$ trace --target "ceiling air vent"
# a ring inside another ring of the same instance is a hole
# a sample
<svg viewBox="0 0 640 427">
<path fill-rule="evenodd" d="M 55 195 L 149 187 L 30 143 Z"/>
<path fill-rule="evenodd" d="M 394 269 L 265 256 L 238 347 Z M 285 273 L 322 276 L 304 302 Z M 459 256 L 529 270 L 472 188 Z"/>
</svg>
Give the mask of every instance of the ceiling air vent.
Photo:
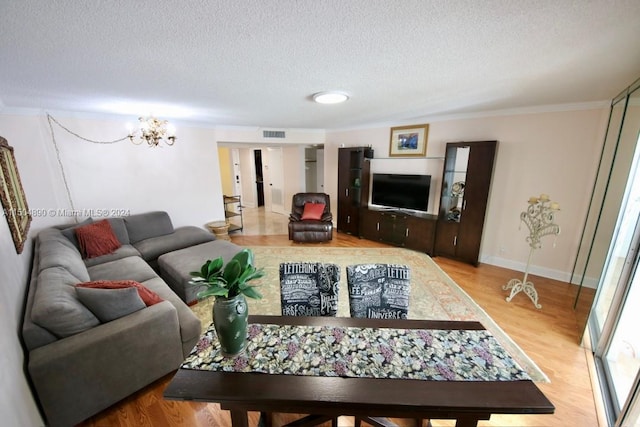
<svg viewBox="0 0 640 427">
<path fill-rule="evenodd" d="M 263 130 L 263 137 L 266 138 L 286 138 L 285 131 L 284 131 L 283 131 Z"/>
</svg>

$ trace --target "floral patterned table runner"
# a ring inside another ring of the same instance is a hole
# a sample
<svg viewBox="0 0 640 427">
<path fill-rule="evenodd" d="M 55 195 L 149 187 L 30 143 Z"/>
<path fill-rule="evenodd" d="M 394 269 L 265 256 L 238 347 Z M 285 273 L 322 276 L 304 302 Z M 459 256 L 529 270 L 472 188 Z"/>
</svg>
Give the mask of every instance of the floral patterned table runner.
<svg viewBox="0 0 640 427">
<path fill-rule="evenodd" d="M 244 353 L 233 358 L 222 355 L 214 328 L 212 323 L 182 365 L 183 369 L 298 375 L 411 379 L 442 381 L 506 381 L 531 380 L 528 375 L 486 330 L 467 330 L 403 329 L 257 324 L 249 324 L 248 337 L 249 343 Z"/>
</svg>

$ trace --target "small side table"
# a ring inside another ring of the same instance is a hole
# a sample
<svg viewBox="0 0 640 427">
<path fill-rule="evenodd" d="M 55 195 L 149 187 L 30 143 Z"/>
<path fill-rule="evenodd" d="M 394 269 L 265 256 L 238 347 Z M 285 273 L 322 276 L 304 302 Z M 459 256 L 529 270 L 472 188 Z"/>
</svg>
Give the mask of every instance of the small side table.
<svg viewBox="0 0 640 427">
<path fill-rule="evenodd" d="M 214 221 L 206 224 L 207 228 L 216 236 L 216 239 L 228 240 L 229 241 L 231 240 L 228 233 L 229 227 L 230 224 L 225 221 Z"/>
</svg>

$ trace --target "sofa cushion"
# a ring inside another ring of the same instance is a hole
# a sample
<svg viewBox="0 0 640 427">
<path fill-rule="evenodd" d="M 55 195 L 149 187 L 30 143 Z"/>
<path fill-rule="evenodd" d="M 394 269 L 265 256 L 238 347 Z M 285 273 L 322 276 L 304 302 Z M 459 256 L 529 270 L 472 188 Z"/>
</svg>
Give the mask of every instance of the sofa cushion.
<svg viewBox="0 0 640 427">
<path fill-rule="evenodd" d="M 60 230 L 52 228 L 42 230 L 38 235 L 39 245 L 39 259 L 38 272 L 42 271 L 49 268 L 59 266 L 67 270 L 74 276 L 83 281 L 89 280 L 89 275 L 86 267 L 77 248 L 64 236 Z"/>
<path fill-rule="evenodd" d="M 107 218 L 112 228 L 112 229 L 118 240 L 122 245 L 126 245 L 130 244 L 128 233 L 123 218 L 118 217 L 114 218 Z M 80 227 L 95 222 L 92 218 L 88 218 L 80 223 L 70 227 L 64 228 L 61 230 L 63 235 L 72 242 L 74 246 L 79 250 L 80 248 L 75 234 L 75 230 Z"/>
<path fill-rule="evenodd" d="M 243 248 L 227 240 L 218 239 L 209 242 L 166 253 L 158 258 L 158 263 L 160 275 L 179 297 L 188 304 L 197 301 L 197 292 L 201 289 L 197 286 L 188 283 L 192 279 L 190 272 L 195 271 L 199 271 L 202 265 L 208 260 L 222 257 L 225 264 Z"/>
<path fill-rule="evenodd" d="M 88 267 L 112 261 L 118 260 L 123 258 L 135 256 L 136 257 L 141 257 L 139 251 L 129 244 L 126 244 L 117 249 L 113 252 L 108 254 L 92 258 L 88 258 L 84 259 L 84 264 Z"/>
<path fill-rule="evenodd" d="M 38 276 L 38 286 L 35 293 L 31 315 L 33 322 L 48 330 L 60 338 L 70 336 L 82 332 L 100 324 L 98 318 L 77 299 L 75 285 L 80 281 L 65 269 L 61 267 L 52 267 L 41 271 Z"/>
<path fill-rule="evenodd" d="M 81 222 L 72 226 L 67 227 L 61 229 L 62 234 L 79 250 L 80 249 L 75 233 L 75 229 L 82 226 L 90 224 L 93 222 L 93 219 L 90 217 Z"/>
<path fill-rule="evenodd" d="M 202 228 L 194 226 L 184 226 L 178 228 L 171 234 L 150 238 L 134 243 L 134 245 L 141 255 L 144 260 L 149 261 L 155 261 L 160 255 L 177 250 L 207 242 L 215 240 L 214 235 Z"/>
<path fill-rule="evenodd" d="M 107 220 L 110 224 L 114 233 L 119 241 L 122 245 L 126 245 L 130 244 L 130 240 L 126 226 L 123 218 L 107 218 Z"/>
<path fill-rule="evenodd" d="M 106 280 L 133 280 L 141 283 L 145 281 L 158 276 L 156 272 L 139 256 L 133 256 L 103 263 L 93 266 L 87 268 L 91 281 Z"/>
<path fill-rule="evenodd" d="M 115 281 L 104 280 L 98 281 L 88 282 L 77 284 L 77 288 L 109 289 L 114 289 L 135 288 L 140 297 L 147 307 L 164 301 L 156 293 L 150 290 L 140 283 L 132 280 L 113 280 Z"/>
<path fill-rule="evenodd" d="M 134 244 L 140 241 L 150 238 L 169 234 L 173 233 L 174 229 L 170 218 L 167 212 L 161 211 L 156 211 L 147 213 L 132 215 L 124 218 L 124 220 L 130 241 L 130 242 Z"/>
<path fill-rule="evenodd" d="M 77 286 L 76 290 L 79 300 L 103 323 L 111 321 L 127 315 L 146 307 L 146 305 L 140 296 L 137 289 L 133 287 L 115 289 L 93 288 L 83 287 Z"/>
<path fill-rule="evenodd" d="M 301 219 L 304 220 L 321 220 L 326 205 L 323 203 L 305 203 L 303 213 Z"/>
<path fill-rule="evenodd" d="M 76 237 L 80 246 L 80 251 L 84 258 L 92 258 L 111 253 L 120 247 L 121 245 L 114 233 L 110 223 L 106 219 L 79 227 L 75 229 Z"/>
</svg>

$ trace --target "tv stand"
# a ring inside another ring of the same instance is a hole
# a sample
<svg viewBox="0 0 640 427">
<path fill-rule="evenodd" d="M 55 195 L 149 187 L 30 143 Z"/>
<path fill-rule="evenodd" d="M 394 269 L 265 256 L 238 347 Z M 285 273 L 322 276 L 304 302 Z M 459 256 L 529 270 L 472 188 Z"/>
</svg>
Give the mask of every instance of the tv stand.
<svg viewBox="0 0 640 427">
<path fill-rule="evenodd" d="M 371 240 L 378 241 L 415 250 L 429 254 L 433 254 L 437 216 L 429 214 L 401 211 L 397 209 L 390 210 L 382 209 L 362 208 L 360 212 L 360 230 L 359 237 Z"/>
</svg>

